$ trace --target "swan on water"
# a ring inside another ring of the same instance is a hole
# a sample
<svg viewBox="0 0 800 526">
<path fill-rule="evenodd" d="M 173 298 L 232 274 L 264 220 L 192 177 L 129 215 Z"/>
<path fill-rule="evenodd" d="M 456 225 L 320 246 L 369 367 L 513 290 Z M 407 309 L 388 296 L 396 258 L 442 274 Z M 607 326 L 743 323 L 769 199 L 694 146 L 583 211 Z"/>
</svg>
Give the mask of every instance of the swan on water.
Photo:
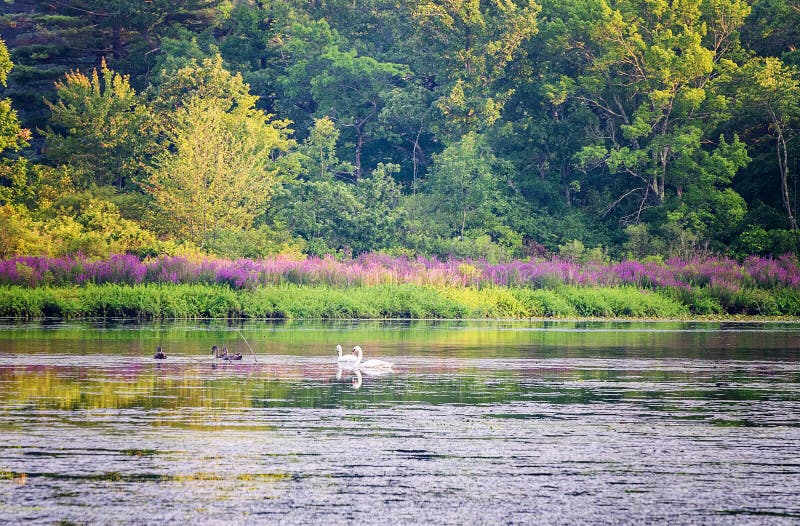
<svg viewBox="0 0 800 526">
<path fill-rule="evenodd" d="M 336 350 L 338 355 L 337 360 L 339 362 L 343 362 L 346 364 L 352 364 L 357 360 L 356 356 L 352 355 L 343 355 L 343 351 L 341 345 L 337 345 Z"/>
<path fill-rule="evenodd" d="M 356 356 L 356 360 L 353 367 L 363 369 L 392 369 L 393 363 L 377 359 L 372 359 L 363 361 L 363 352 L 360 346 L 355 346 L 352 351 Z"/>
</svg>

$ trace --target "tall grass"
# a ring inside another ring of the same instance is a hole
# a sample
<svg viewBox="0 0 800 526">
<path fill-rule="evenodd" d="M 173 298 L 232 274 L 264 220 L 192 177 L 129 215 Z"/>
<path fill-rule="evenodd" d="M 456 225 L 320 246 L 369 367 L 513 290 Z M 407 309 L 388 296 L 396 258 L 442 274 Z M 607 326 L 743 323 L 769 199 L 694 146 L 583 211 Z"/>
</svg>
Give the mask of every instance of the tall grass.
<svg viewBox="0 0 800 526">
<path fill-rule="evenodd" d="M 28 318 L 43 317 L 129 317 L 145 319 L 170 318 L 312 318 L 325 319 L 348 318 L 512 318 L 517 319 L 547 317 L 676 317 L 688 315 L 688 308 L 663 295 L 636 289 L 562 287 L 556 290 L 509 288 L 484 289 L 456 287 L 441 288 L 415 285 L 386 285 L 333 288 L 325 286 L 277 285 L 251 290 L 237 290 L 222 285 L 165 285 L 161 284 L 127 285 L 105 284 L 82 287 L 42 287 L 33 289 L 16 286 L 0 286 L 0 316 Z"/>
<path fill-rule="evenodd" d="M 142 260 L 128 254 L 97 261 L 78 258 L 19 257 L 0 262 L 0 316 L 111 316 L 155 318 L 212 317 L 372 318 L 557 317 L 675 317 L 694 314 L 800 315 L 800 264 L 793 254 L 776 259 L 751 257 L 741 262 L 723 258 L 658 263 L 631 261 L 581 264 L 557 259 L 491 264 L 481 261 L 442 261 L 424 258 L 395 258 L 373 253 L 342 262 L 331 257 L 299 259 L 281 257 L 259 260 L 188 259 L 179 257 L 162 257 Z"/>
</svg>

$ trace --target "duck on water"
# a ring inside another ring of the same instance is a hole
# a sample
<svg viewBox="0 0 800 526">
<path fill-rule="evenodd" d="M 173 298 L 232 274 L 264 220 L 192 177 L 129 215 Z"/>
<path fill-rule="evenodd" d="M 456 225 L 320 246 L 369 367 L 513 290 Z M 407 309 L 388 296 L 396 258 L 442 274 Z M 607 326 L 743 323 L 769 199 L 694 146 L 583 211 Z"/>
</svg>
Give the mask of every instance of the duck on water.
<svg viewBox="0 0 800 526">
<path fill-rule="evenodd" d="M 229 354 L 227 347 L 223 347 L 222 351 L 219 350 L 218 346 L 214 345 L 211 349 L 211 354 L 214 355 L 214 358 L 220 359 L 228 361 L 233 360 L 242 360 L 243 357 L 241 353 Z"/>
</svg>

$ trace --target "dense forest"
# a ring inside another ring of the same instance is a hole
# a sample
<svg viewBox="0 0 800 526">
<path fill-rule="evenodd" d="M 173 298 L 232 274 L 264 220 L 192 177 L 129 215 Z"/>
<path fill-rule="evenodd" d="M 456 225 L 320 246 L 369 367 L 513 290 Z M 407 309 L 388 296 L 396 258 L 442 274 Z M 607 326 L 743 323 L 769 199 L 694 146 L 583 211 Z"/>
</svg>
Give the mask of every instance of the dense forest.
<svg viewBox="0 0 800 526">
<path fill-rule="evenodd" d="M 795 0 L 329 0 L 116 0 L 4 1 L 0 10 L 0 257 L 30 255 L 106 257 L 117 252 L 145 256 L 202 253 L 230 258 L 286 253 L 356 255 L 364 252 L 505 260 L 554 254 L 574 260 L 688 257 L 713 253 L 732 257 L 797 253 L 798 145 L 800 126 L 800 4 Z"/>
</svg>

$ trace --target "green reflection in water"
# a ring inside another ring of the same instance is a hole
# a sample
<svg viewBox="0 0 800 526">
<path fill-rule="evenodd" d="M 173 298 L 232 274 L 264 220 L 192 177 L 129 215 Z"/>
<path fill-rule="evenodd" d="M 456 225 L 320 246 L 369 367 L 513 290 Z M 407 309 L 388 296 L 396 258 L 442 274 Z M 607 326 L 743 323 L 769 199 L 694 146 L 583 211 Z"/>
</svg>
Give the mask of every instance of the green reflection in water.
<svg viewBox="0 0 800 526">
<path fill-rule="evenodd" d="M 213 344 L 226 345 L 235 351 L 250 352 L 241 336 L 246 338 L 257 354 L 333 355 L 335 344 L 340 343 L 347 348 L 358 343 L 368 351 L 378 349 L 385 352 L 408 351 L 421 355 L 444 354 L 461 357 L 591 356 L 596 355 L 664 357 L 713 357 L 751 359 L 751 352 L 775 351 L 777 360 L 789 353 L 796 360 L 800 351 L 800 324 L 645 322 L 598 322 L 402 321 L 365 321 L 319 322 L 299 321 L 228 323 L 216 321 L 206 322 L 173 322 L 138 324 L 121 321 L 8 324 L 0 327 L 0 353 L 42 353 L 151 355 L 157 345 L 163 345 L 168 353 L 191 355 L 207 353 Z"/>
<path fill-rule="evenodd" d="M 415 404 L 487 404 L 520 401 L 539 401 L 556 404 L 586 404 L 594 402 L 657 402 L 655 410 L 671 410 L 665 400 L 798 400 L 798 368 L 783 367 L 781 362 L 800 363 L 800 324 L 772 324 L 573 322 L 292 322 L 228 324 L 215 321 L 139 324 L 123 322 L 5 324 L 0 330 L 0 413 L 28 408 L 69 410 L 145 409 L 153 425 L 213 428 L 218 424 L 208 415 L 274 407 L 323 408 Z M 353 372 L 337 373 L 332 351 L 336 343 L 347 345 L 357 342 L 381 357 L 391 357 L 403 363 L 394 374 L 378 378 L 364 377 L 357 391 Z M 259 363 L 220 365 L 213 369 L 206 351 L 213 343 L 246 352 L 240 333 L 246 336 L 261 358 Z M 164 344 L 173 360 L 155 364 L 150 358 L 155 344 Z M 719 370 L 708 365 L 708 360 L 725 360 L 727 365 Z M 761 361 L 757 368 L 740 366 L 736 360 Z M 697 359 L 706 361 L 702 368 L 691 368 Z M 270 426 L 251 423 L 260 430 Z M 768 382 L 769 390 L 757 387 Z"/>
<path fill-rule="evenodd" d="M 152 425 L 213 428 L 217 425 L 209 416 L 223 411 L 228 415 L 254 408 L 331 408 L 335 407 L 360 408 L 380 405 L 437 404 L 471 405 L 531 401 L 539 401 L 555 404 L 586 404 L 594 402 L 653 402 L 661 400 L 800 400 L 800 393 L 793 389 L 719 388 L 707 381 L 678 372 L 673 373 L 638 371 L 637 377 L 648 384 L 648 389 L 629 388 L 629 382 L 617 382 L 620 372 L 568 370 L 558 373 L 552 371 L 533 376 L 524 371 L 494 371 L 477 372 L 472 369 L 450 371 L 447 375 L 435 374 L 408 374 L 376 378 L 364 378 L 359 390 L 353 388 L 355 376 L 348 372 L 340 379 L 333 377 L 313 379 L 248 376 L 209 377 L 210 366 L 173 367 L 167 376 L 152 367 L 143 367 L 136 373 L 129 371 L 122 375 L 112 370 L 89 371 L 80 367 L 0 368 L 0 413 L 28 408 L 74 410 L 138 409 L 149 411 Z M 83 424 L 79 414 L 72 423 L 79 425 L 103 425 L 103 420 L 91 420 L 92 424 Z M 270 427 L 251 422 L 257 430 Z M 665 404 L 655 409 L 670 410 Z M 201 410 L 186 413 L 183 409 Z"/>
</svg>

